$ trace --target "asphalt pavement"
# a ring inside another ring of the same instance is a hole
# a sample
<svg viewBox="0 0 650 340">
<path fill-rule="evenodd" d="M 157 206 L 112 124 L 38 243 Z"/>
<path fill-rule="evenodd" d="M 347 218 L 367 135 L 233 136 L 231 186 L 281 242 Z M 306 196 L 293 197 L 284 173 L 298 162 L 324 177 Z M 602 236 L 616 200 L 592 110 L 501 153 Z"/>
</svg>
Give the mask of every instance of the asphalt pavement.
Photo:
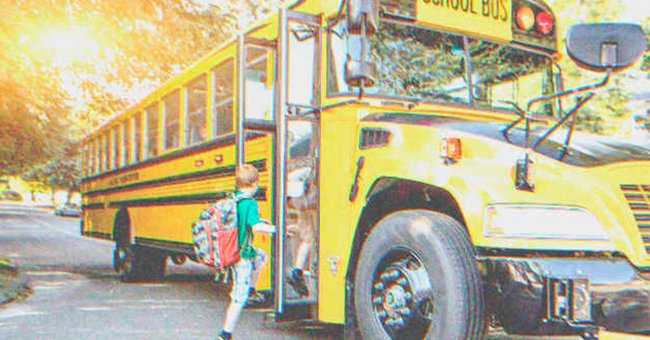
<svg viewBox="0 0 650 340">
<path fill-rule="evenodd" d="M 21 269 L 33 290 L 33 295 L 28 298 L 0 307 L 0 339 L 215 339 L 229 302 L 228 288 L 211 280 L 211 272 L 202 266 L 190 264 L 179 267 L 169 263 L 166 281 L 154 284 L 126 284 L 121 282 L 111 263 L 113 245 L 109 242 L 79 237 L 79 219 L 54 216 L 50 210 L 26 207 L 0 205 L 0 255 L 8 258 Z M 235 332 L 236 339 L 341 339 L 339 332 L 330 328 L 293 323 L 274 323 L 269 316 L 270 311 L 245 311 Z"/>
</svg>

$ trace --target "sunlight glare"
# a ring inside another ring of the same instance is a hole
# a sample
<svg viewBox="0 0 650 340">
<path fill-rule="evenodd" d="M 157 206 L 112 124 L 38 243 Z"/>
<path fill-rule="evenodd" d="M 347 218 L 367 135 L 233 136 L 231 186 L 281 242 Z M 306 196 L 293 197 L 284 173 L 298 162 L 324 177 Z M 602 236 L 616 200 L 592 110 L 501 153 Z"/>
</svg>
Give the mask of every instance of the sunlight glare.
<svg viewBox="0 0 650 340">
<path fill-rule="evenodd" d="M 70 64 L 76 61 L 89 61 L 99 53 L 100 48 L 98 43 L 92 38 L 87 29 L 80 27 L 71 27 L 67 28 L 52 29 L 44 33 L 41 38 L 41 45 L 44 53 L 49 53 L 54 62 L 61 64 Z"/>
</svg>

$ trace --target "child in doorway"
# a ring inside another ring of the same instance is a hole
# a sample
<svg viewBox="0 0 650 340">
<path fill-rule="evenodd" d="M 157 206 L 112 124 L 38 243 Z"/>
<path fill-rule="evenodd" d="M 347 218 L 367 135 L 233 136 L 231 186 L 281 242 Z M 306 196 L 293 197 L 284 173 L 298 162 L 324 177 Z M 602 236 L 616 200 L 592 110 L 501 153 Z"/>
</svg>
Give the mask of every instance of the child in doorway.
<svg viewBox="0 0 650 340">
<path fill-rule="evenodd" d="M 230 340 L 237 322 L 249 298 L 259 300 L 261 294 L 255 291 L 256 284 L 260 273 L 267 260 L 267 256 L 263 251 L 252 246 L 253 236 L 252 231 L 268 233 L 274 233 L 276 228 L 266 222 L 261 220 L 259 216 L 259 205 L 253 198 L 258 189 L 259 179 L 259 173 L 254 166 L 247 164 L 238 166 L 236 178 L 237 191 L 234 196 L 237 200 L 238 238 L 241 260 L 233 266 L 233 284 L 231 294 L 231 300 L 222 329 L 218 336 L 219 340 Z"/>
</svg>

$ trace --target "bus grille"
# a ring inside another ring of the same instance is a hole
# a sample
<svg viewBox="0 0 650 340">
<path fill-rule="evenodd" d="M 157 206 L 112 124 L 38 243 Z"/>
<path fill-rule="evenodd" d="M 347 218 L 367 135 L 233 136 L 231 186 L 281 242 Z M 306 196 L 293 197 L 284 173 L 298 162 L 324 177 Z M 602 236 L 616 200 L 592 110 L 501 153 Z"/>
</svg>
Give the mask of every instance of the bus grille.
<svg viewBox="0 0 650 340">
<path fill-rule="evenodd" d="M 627 202 L 633 213 L 643 241 L 645 249 L 647 254 L 650 254 L 650 185 L 620 185 L 621 189 L 627 201 Z"/>
</svg>

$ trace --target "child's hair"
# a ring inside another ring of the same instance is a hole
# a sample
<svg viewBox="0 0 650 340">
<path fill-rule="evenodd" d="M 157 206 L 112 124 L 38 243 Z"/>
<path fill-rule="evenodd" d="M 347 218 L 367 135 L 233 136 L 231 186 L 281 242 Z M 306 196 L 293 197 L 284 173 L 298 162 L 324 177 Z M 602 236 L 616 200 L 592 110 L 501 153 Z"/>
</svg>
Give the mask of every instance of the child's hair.
<svg viewBox="0 0 650 340">
<path fill-rule="evenodd" d="M 259 173 L 257 169 L 253 165 L 247 164 L 239 164 L 237 171 L 236 180 L 236 184 L 238 188 L 249 188 L 258 182 L 259 178 Z"/>
</svg>

